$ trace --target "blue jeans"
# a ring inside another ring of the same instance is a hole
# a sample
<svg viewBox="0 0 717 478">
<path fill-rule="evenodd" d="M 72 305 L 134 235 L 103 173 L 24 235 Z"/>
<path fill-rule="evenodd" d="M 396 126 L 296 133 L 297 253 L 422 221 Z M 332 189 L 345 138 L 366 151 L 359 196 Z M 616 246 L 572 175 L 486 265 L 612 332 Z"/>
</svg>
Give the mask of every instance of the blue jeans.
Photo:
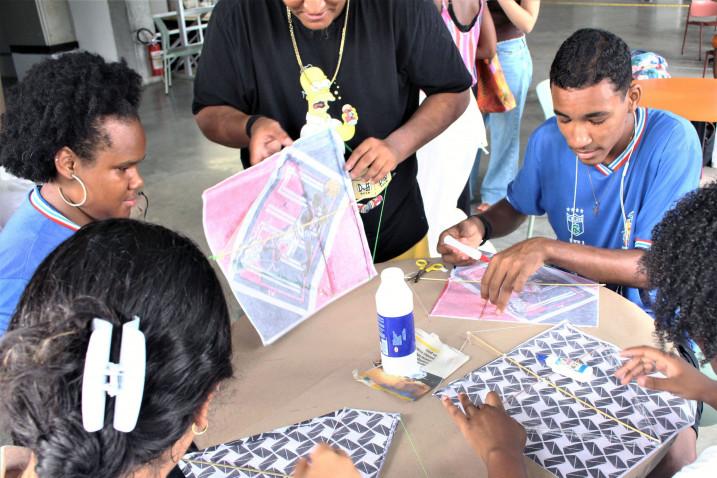
<svg viewBox="0 0 717 478">
<path fill-rule="evenodd" d="M 508 183 L 512 181 L 517 173 L 520 149 L 520 125 L 528 90 L 532 80 L 532 61 L 525 37 L 498 42 L 497 53 L 509 87 L 516 100 L 516 107 L 507 112 L 488 114 L 485 121 L 490 133 L 488 148 L 490 152 L 490 162 L 479 194 L 478 188 L 481 153 L 479 149 L 469 180 L 471 201 L 493 204 L 506 197 Z"/>
</svg>

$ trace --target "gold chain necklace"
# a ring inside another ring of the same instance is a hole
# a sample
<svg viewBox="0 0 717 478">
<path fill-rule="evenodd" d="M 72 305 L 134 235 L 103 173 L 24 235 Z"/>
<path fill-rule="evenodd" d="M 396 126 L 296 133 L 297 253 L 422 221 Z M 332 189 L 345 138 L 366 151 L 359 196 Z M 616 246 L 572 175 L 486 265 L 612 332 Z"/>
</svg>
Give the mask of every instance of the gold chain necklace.
<svg viewBox="0 0 717 478">
<path fill-rule="evenodd" d="M 337 77 L 342 61 L 348 22 L 350 0 L 347 0 L 344 23 L 340 43 L 338 60 L 336 69 L 331 80 L 332 85 L 334 83 Z M 298 47 L 294 32 L 291 10 L 287 6 L 286 8 L 289 30 L 294 52 L 302 75 L 307 67 L 303 64 Z"/>
</svg>

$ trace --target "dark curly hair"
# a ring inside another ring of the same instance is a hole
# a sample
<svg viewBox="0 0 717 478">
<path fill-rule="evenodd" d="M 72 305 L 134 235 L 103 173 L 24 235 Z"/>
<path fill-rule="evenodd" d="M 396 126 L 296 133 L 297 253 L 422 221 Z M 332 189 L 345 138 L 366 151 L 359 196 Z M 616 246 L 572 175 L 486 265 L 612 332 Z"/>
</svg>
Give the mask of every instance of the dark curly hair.
<svg viewBox="0 0 717 478">
<path fill-rule="evenodd" d="M 6 416 L 13 417 L 10 429 L 14 443 L 32 449 L 37 459 L 36 471 L 39 477 L 123 477 L 145 464 L 161 465 L 171 447 L 189 429 L 202 405 L 218 383 L 232 375 L 230 321 L 222 289 L 214 271 L 197 246 L 188 239 L 163 227 L 126 219 L 112 219 L 89 223 L 63 243 L 43 261 L 24 292 L 8 332 L 0 342 L 0 403 Z M 126 434 L 113 429 L 114 399 L 108 397 L 103 430 L 89 434 L 83 427 L 81 405 L 83 369 L 93 318 L 104 318 L 115 326 L 112 361 L 117 362 L 120 325 L 136 316 L 140 317 L 140 329 L 146 336 L 147 362 L 144 393 L 136 429 Z"/>
<path fill-rule="evenodd" d="M 707 360 L 717 357 L 717 235 L 717 183 L 713 182 L 705 188 L 699 189 L 685 196 L 673 209 L 666 213 L 663 219 L 653 230 L 653 244 L 651 250 L 642 258 L 642 264 L 648 276 L 651 287 L 657 289 L 654 307 L 656 332 L 661 341 L 679 342 L 688 337 L 698 341 Z"/>
<path fill-rule="evenodd" d="M 600 29 L 586 28 L 576 31 L 561 45 L 552 63 L 550 71 L 550 84 L 565 89 L 580 89 L 590 87 L 606 79 L 611 80 L 615 90 L 626 94 L 632 82 L 631 54 L 627 45 L 621 38 L 614 34 Z"/>
<path fill-rule="evenodd" d="M 107 117 L 131 120 L 138 119 L 138 109 L 141 93 L 141 77 L 123 62 L 107 63 L 101 56 L 85 52 L 66 53 L 58 58 L 46 60 L 32 67 L 24 79 L 9 92 L 0 133 L 0 164 L 14 175 L 39 183 L 52 181 L 57 173 L 53 160 L 57 151 L 67 146 L 83 160 L 92 161 L 98 148 L 110 146 L 108 137 L 102 127 L 102 121 Z"/>
</svg>

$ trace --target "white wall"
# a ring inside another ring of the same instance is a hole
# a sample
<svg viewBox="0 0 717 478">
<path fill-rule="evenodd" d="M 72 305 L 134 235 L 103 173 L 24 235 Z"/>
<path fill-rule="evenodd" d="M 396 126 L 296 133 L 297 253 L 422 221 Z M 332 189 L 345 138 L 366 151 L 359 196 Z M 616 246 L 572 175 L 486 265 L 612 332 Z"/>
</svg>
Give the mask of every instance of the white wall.
<svg viewBox="0 0 717 478">
<path fill-rule="evenodd" d="M 0 74 L 7 76 L 16 76 L 21 78 L 26 70 L 35 63 L 47 57 L 46 53 L 40 54 L 14 53 L 9 56 L 10 46 L 45 48 L 75 42 L 74 30 L 70 17 L 67 0 L 0 0 L 0 29 L 2 33 L 0 40 Z"/>
<path fill-rule="evenodd" d="M 142 75 L 144 82 L 150 80 L 149 60 L 147 48 L 136 40 L 136 32 L 142 27 L 154 31 L 151 9 L 148 0 L 110 1 L 110 13 L 112 17 L 118 54 L 127 61 L 128 65 Z"/>
<path fill-rule="evenodd" d="M 149 0 L 150 11 L 152 15 L 162 13 L 169 11 L 168 4 L 167 0 Z"/>
<path fill-rule="evenodd" d="M 68 0 L 69 7 L 76 37 L 81 49 L 96 53 L 109 61 L 116 61 L 120 58 L 118 52 L 114 38 L 115 36 L 107 0 Z"/>
<path fill-rule="evenodd" d="M 122 58 L 126 61 L 128 65 L 142 75 L 144 82 L 151 80 L 148 55 L 145 46 L 136 41 L 136 33 L 138 29 L 143 28 L 154 30 L 150 0 L 68 0 L 75 32 L 80 48 L 89 51 L 99 54 L 109 61 L 117 61 Z M 154 8 L 160 8 L 162 4 L 157 4 Z"/>
<path fill-rule="evenodd" d="M 72 42 L 76 41 L 75 33 L 71 18 L 69 6 L 66 0 L 35 0 L 37 4 L 37 8 L 46 44 L 49 46 Z"/>
</svg>

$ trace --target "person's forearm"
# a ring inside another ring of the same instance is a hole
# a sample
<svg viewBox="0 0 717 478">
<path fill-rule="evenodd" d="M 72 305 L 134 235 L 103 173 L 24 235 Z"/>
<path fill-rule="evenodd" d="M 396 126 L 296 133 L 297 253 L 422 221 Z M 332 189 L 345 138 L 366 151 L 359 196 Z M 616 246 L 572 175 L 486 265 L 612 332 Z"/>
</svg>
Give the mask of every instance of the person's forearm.
<svg viewBox="0 0 717 478">
<path fill-rule="evenodd" d="M 497 37 L 495 28 L 492 17 L 489 10 L 485 8 L 482 15 L 482 19 L 480 29 L 480 35 L 478 44 L 476 50 L 476 59 L 491 59 L 496 53 Z"/>
<path fill-rule="evenodd" d="M 516 0 L 497 0 L 501 7 L 512 24 L 524 33 L 530 33 L 533 29 L 538 17 L 540 2 L 539 0 L 523 0 L 521 4 L 517 3 Z"/>
<path fill-rule="evenodd" d="M 506 199 L 502 200 L 490 207 L 487 211 L 482 214 L 492 227 L 492 231 L 491 238 L 499 238 L 514 232 L 522 223 L 525 220 L 526 216 L 515 210 Z M 481 223 L 481 231 L 483 231 L 483 227 Z M 473 219 L 479 222 L 479 220 Z"/>
<path fill-rule="evenodd" d="M 439 93 L 428 96 L 409 120 L 402 126 L 389 135 L 385 140 L 398 154 L 399 163 L 403 161 L 442 132 L 464 113 L 470 100 L 469 89 L 459 93 Z"/>
<path fill-rule="evenodd" d="M 490 454 L 486 463 L 489 478 L 525 478 L 527 475 L 523 459 L 522 453 L 512 453 L 497 451 Z"/>
<path fill-rule="evenodd" d="M 713 408 L 717 410 L 717 381 L 710 380 L 711 384 L 710 391 L 709 389 L 707 396 L 702 400 Z"/>
<path fill-rule="evenodd" d="M 641 288 L 648 288 L 648 281 L 646 275 L 641 269 L 639 262 L 645 252 L 638 249 L 627 250 L 598 248 L 590 246 L 574 244 L 552 239 L 540 238 L 544 243 L 544 249 L 546 253 L 545 262 L 576 273 L 598 282 Z"/>
<path fill-rule="evenodd" d="M 210 140 L 214 142 L 228 147 L 237 148 L 246 148 L 250 142 L 245 130 L 249 116 L 234 107 L 228 106 L 207 106 L 200 110 L 195 116 L 195 120 L 202 133 Z"/>
</svg>

